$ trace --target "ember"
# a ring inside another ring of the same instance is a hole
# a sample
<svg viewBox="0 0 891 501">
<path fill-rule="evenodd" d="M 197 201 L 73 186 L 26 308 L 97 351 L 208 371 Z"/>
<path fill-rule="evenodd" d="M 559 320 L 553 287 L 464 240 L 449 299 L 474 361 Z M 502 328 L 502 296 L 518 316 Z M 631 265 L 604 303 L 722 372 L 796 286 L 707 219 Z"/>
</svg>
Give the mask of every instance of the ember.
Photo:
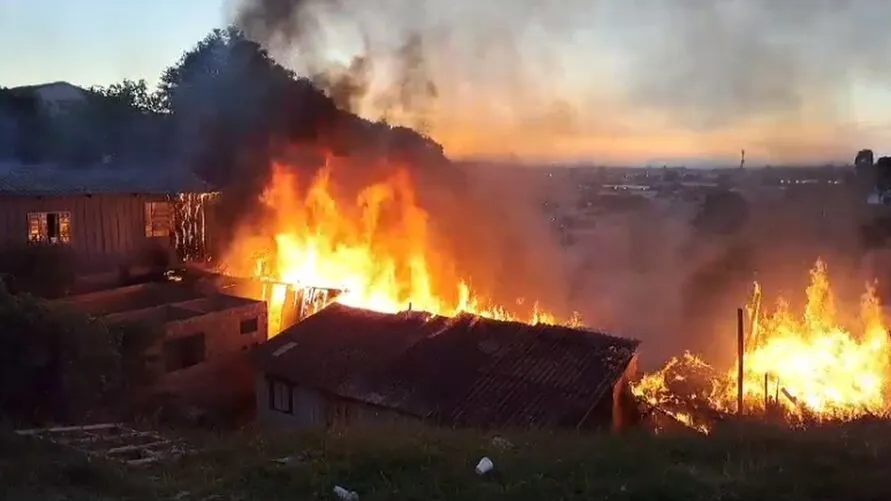
<svg viewBox="0 0 891 501">
<path fill-rule="evenodd" d="M 812 270 L 806 305 L 801 316 L 794 315 L 786 301 L 780 300 L 772 313 L 761 312 L 761 290 L 757 282 L 748 311 L 751 319 L 744 357 L 744 413 L 778 412 L 787 422 L 800 424 L 832 420 L 849 420 L 871 415 L 886 416 L 891 410 L 891 394 L 889 384 L 891 369 L 891 348 L 874 287 L 869 285 L 861 298 L 860 327 L 855 333 L 841 326 L 836 312 L 825 263 L 819 260 Z M 673 359 L 659 372 L 645 376 L 634 386 L 634 393 L 649 403 L 673 415 L 679 421 L 704 430 L 709 427 L 692 416 L 705 417 L 702 409 L 722 413 L 736 412 L 737 380 L 736 367 L 725 371 L 717 371 L 694 355 L 687 354 L 682 357 Z"/>
<path fill-rule="evenodd" d="M 295 171 L 285 164 L 274 164 L 272 178 L 261 198 L 267 215 L 264 225 L 243 228 L 224 261 L 229 271 L 244 276 L 252 276 L 298 287 L 310 286 L 344 291 L 335 300 L 350 306 L 391 313 L 412 309 L 448 316 L 463 312 L 504 320 L 522 320 L 532 323 L 558 323 L 557 319 L 533 304 L 524 315 L 493 304 L 475 295 L 469 284 L 454 273 L 455 263 L 435 244 L 428 226 L 428 215 L 416 202 L 412 183 L 407 171 L 398 170 L 386 181 L 365 187 L 352 204 L 344 204 L 337 198 L 331 178 L 333 160 L 329 158 L 302 196 Z M 284 288 L 279 287 L 271 293 L 270 310 L 274 316 L 284 298 Z M 580 320 L 574 317 L 567 324 L 578 324 Z"/>
</svg>

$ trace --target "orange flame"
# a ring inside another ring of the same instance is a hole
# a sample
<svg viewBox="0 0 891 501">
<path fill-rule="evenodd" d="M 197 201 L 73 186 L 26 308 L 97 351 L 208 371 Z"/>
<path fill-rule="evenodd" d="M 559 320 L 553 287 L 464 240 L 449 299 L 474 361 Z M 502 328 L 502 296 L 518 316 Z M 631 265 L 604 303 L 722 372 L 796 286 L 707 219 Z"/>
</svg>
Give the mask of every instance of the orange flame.
<svg viewBox="0 0 891 501">
<path fill-rule="evenodd" d="M 290 166 L 278 163 L 273 166 L 272 178 L 261 198 L 269 216 L 261 227 L 246 228 L 224 261 L 236 272 L 253 267 L 248 274 L 294 285 L 338 289 L 345 291 L 335 300 L 347 305 L 391 313 L 412 309 L 448 316 L 463 312 L 504 320 L 521 320 L 531 323 L 557 323 L 557 319 L 534 305 L 531 312 L 522 317 L 475 295 L 467 281 L 459 279 L 451 272 L 455 267 L 447 255 L 438 252 L 428 228 L 428 214 L 417 204 L 411 180 L 406 171 L 399 170 L 384 182 L 365 187 L 351 204 L 343 204 L 335 197 L 331 179 L 332 170 L 330 161 L 319 171 L 303 196 L 298 189 L 298 176 Z M 281 287 L 269 308 L 274 316 L 284 293 Z M 566 323 L 578 324 L 579 319 L 574 317 Z"/>
<path fill-rule="evenodd" d="M 825 263 L 819 259 L 811 273 L 811 281 L 807 291 L 807 302 L 802 314 L 796 318 L 787 302 L 781 299 L 772 313 L 761 313 L 761 288 L 756 282 L 749 310 L 751 319 L 744 357 L 744 409 L 746 413 L 775 411 L 794 421 L 850 420 L 867 415 L 887 415 L 891 410 L 891 344 L 873 284 L 868 284 L 861 301 L 859 330 L 853 332 L 840 325 Z M 673 359 L 659 372 L 645 376 L 634 388 L 634 392 L 651 404 L 659 406 L 669 402 L 705 402 L 713 409 L 730 412 L 736 411 L 737 379 L 735 367 L 722 374 L 714 373 L 707 375 L 704 387 L 684 395 L 673 389 L 684 384 L 691 373 L 703 374 L 713 370 L 698 357 L 688 354 L 681 359 Z"/>
</svg>

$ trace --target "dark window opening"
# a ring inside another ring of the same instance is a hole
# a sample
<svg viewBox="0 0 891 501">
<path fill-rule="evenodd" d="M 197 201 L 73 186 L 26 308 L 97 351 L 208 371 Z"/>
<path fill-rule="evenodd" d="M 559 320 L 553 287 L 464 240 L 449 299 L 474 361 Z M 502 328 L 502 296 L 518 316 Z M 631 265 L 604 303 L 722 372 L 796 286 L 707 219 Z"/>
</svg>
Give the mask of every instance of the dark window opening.
<svg viewBox="0 0 891 501">
<path fill-rule="evenodd" d="M 199 333 L 184 337 L 167 341 L 164 344 L 164 359 L 166 372 L 171 372 L 187 368 L 202 363 L 205 359 L 205 337 L 204 333 Z"/>
<path fill-rule="evenodd" d="M 280 380 L 268 378 L 269 406 L 271 410 L 288 414 L 293 414 L 293 389 L 292 385 Z"/>
<path fill-rule="evenodd" d="M 250 334 L 256 332 L 259 328 L 258 318 L 257 317 L 249 319 L 243 320 L 240 323 L 240 334 Z"/>
</svg>

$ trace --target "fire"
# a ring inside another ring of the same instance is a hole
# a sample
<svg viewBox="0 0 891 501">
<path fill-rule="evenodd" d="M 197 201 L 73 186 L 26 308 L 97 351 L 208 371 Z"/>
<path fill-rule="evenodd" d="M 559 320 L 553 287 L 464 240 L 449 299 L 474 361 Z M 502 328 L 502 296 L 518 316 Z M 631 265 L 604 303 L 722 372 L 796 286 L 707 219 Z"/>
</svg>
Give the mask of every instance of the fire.
<svg viewBox="0 0 891 501">
<path fill-rule="evenodd" d="M 411 180 L 406 171 L 398 170 L 385 181 L 365 187 L 352 203 L 344 204 L 336 195 L 330 158 L 304 191 L 299 190 L 299 177 L 289 165 L 275 163 L 271 179 L 261 199 L 269 215 L 261 228 L 247 228 L 225 261 L 229 263 L 252 263 L 251 275 L 298 287 L 308 286 L 343 290 L 336 300 L 347 305 L 391 313 L 412 309 L 448 316 L 464 312 L 497 319 L 525 321 L 531 323 L 557 323 L 557 319 L 534 305 L 530 313 L 522 317 L 475 295 L 468 282 L 455 276 L 454 263 L 434 243 L 428 223 L 428 215 L 417 203 Z M 270 298 L 270 317 L 279 314 L 285 293 L 284 285 L 272 286 Z"/>
<path fill-rule="evenodd" d="M 854 332 L 842 326 L 837 313 L 825 262 L 818 260 L 810 275 L 806 306 L 800 315 L 794 315 L 788 302 L 781 299 L 770 313 L 761 312 L 761 287 L 755 282 L 753 298 L 748 307 L 749 323 L 744 353 L 743 394 L 744 412 L 778 414 L 788 421 L 804 422 L 834 420 L 848 420 L 869 415 L 887 415 L 891 409 L 891 349 L 889 335 L 884 323 L 874 286 L 869 283 L 860 301 L 859 326 Z M 737 412 L 737 366 L 720 374 L 694 355 L 686 354 L 682 358 L 673 359 L 659 372 L 645 376 L 634 387 L 634 392 L 650 404 L 677 415 L 678 420 L 690 424 L 693 420 L 683 409 L 707 408 L 720 412 Z M 707 428 L 700 422 L 696 427 Z"/>
</svg>

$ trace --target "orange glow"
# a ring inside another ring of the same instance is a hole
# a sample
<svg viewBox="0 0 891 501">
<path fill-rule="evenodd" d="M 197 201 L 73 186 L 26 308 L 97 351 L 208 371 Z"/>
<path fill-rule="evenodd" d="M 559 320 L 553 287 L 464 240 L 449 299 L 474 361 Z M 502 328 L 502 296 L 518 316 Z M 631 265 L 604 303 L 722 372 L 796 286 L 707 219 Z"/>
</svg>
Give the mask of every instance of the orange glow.
<svg viewBox="0 0 891 501">
<path fill-rule="evenodd" d="M 839 323 L 825 263 L 819 260 L 812 271 L 805 310 L 796 317 L 786 301 L 780 300 L 773 312 L 761 312 L 761 290 L 757 282 L 748 310 L 752 320 L 746 342 L 744 362 L 744 408 L 746 413 L 763 413 L 772 409 L 791 421 L 847 420 L 869 415 L 887 415 L 891 409 L 891 388 L 888 383 L 891 372 L 891 343 L 873 286 L 869 285 L 861 299 L 859 330 L 852 332 Z M 675 388 L 682 386 L 693 373 L 706 374 L 712 369 L 697 357 L 689 354 L 672 360 L 659 372 L 645 376 L 634 388 L 635 393 L 653 405 L 660 406 L 668 402 L 706 402 L 713 410 L 736 412 L 737 378 L 735 366 L 722 374 L 714 373 L 700 390 L 687 395 L 679 395 Z M 690 420 L 689 416 L 682 415 L 680 421 Z"/>
<path fill-rule="evenodd" d="M 497 319 L 525 321 L 531 323 L 559 323 L 554 316 L 542 311 L 535 305 L 526 314 L 510 311 L 475 295 L 468 282 L 454 275 L 455 264 L 436 246 L 428 228 L 428 214 L 417 205 L 411 180 L 406 170 L 397 170 L 386 181 L 364 187 L 352 203 L 341 203 L 331 178 L 333 167 L 330 159 L 302 192 L 295 169 L 285 164 L 274 164 L 271 179 L 261 199 L 266 211 L 262 224 L 243 228 L 224 261 L 230 272 L 244 276 L 256 276 L 301 287 L 306 286 L 344 290 L 336 300 L 347 305 L 384 312 L 397 312 L 411 309 L 449 316 L 464 312 Z M 270 299 L 270 317 L 280 315 L 285 289 L 273 289 Z M 568 323 L 579 323 L 574 317 Z"/>
</svg>

